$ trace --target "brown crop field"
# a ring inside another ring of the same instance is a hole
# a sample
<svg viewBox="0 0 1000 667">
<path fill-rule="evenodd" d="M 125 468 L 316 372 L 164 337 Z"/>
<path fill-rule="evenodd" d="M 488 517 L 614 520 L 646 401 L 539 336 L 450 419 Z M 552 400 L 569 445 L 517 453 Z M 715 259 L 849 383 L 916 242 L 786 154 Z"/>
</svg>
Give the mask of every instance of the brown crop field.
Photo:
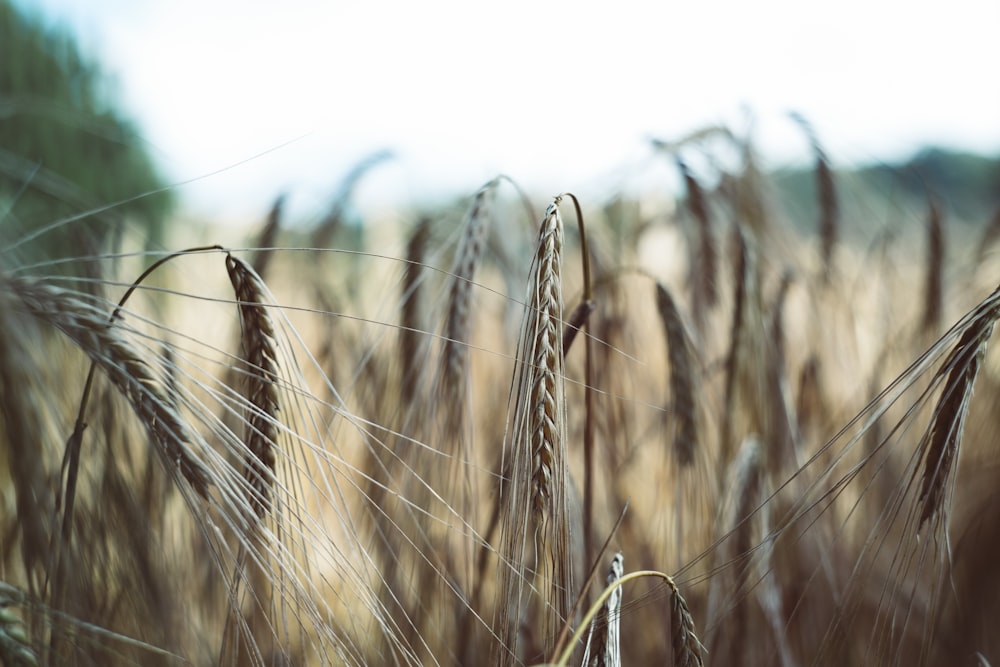
<svg viewBox="0 0 1000 667">
<path fill-rule="evenodd" d="M 955 223 L 930 194 L 925 202 L 864 202 L 810 134 L 816 162 L 806 207 L 794 211 L 747 139 L 716 128 L 677 142 L 655 142 L 654 158 L 677 177 L 681 194 L 594 201 L 584 191 L 541 199 L 500 176 L 453 206 L 354 225 L 340 201 L 317 225 L 287 224 L 279 200 L 263 228 L 224 248 L 209 230 L 153 252 L 127 233 L 114 250 L 44 259 L 32 252 L 48 232 L 13 237 L 0 226 L 0 656 L 5 665 L 900 665 L 1000 665 L 1000 447 L 1000 358 L 991 342 L 1000 311 L 1000 264 L 989 219 Z M 71 235 L 78 220 L 69 217 L 48 227 Z"/>
</svg>

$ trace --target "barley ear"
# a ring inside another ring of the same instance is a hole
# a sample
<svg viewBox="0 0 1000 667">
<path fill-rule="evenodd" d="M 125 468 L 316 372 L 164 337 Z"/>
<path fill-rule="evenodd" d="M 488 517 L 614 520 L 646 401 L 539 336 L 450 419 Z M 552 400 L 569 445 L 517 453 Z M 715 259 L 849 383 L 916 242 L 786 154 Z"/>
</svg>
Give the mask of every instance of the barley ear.
<svg viewBox="0 0 1000 667">
<path fill-rule="evenodd" d="M 674 582 L 670 579 L 668 582 L 672 590 L 671 599 L 671 636 L 674 658 L 674 667 L 704 667 L 703 655 L 706 651 L 696 634 L 693 620 L 685 599 Z"/>
<path fill-rule="evenodd" d="M 500 664 L 514 664 L 524 659 L 524 651 L 549 653 L 552 646 L 526 646 L 520 636 L 523 623 L 538 624 L 537 635 L 551 642 L 569 618 L 575 588 L 572 584 L 568 514 L 564 359 L 561 346 L 563 225 L 556 200 L 548 207 L 541 226 L 529 289 L 514 389 L 516 396 L 509 448 L 510 462 L 504 465 L 505 477 L 501 491 L 502 503 L 500 589 Z"/>
<path fill-rule="evenodd" d="M 390 150 L 379 150 L 365 157 L 353 166 L 351 170 L 344 176 L 326 216 L 314 231 L 311 243 L 315 248 L 328 248 L 336 232 L 342 227 L 344 215 L 351 196 L 360 180 L 373 168 L 395 156 Z"/>
<path fill-rule="evenodd" d="M 736 407 L 739 373 L 745 361 L 746 352 L 747 322 L 749 306 L 748 302 L 752 295 L 753 261 L 748 241 L 742 228 L 736 223 L 732 228 L 732 239 L 734 254 L 733 308 L 731 318 L 729 349 L 725 359 L 724 370 L 724 409 L 721 428 L 722 461 L 728 461 L 733 446 L 734 416 L 737 411 Z"/>
<path fill-rule="evenodd" d="M 582 665 L 584 667 L 621 667 L 620 638 L 620 618 L 622 598 L 622 590 L 619 585 L 611 594 L 605 602 L 599 615 L 594 617 L 590 627 Z M 608 586 L 614 585 L 624 574 L 622 553 L 616 553 L 612 560 L 607 579 Z"/>
<path fill-rule="evenodd" d="M 945 238 L 942 214 L 938 203 L 932 196 L 928 198 L 927 231 L 927 269 L 924 296 L 924 309 L 922 321 L 922 329 L 932 334 L 940 328 L 943 312 L 943 269 L 945 249 Z"/>
<path fill-rule="evenodd" d="M 99 311 L 72 292 L 30 280 L 14 278 L 6 282 L 31 314 L 61 331 L 93 361 L 128 400 L 136 414 L 168 463 L 176 465 L 177 469 L 202 497 L 206 496 L 210 477 L 208 472 L 189 450 L 189 444 L 200 440 L 174 409 L 161 381 L 150 369 L 144 358 L 119 334 L 117 326 L 110 325 Z"/>
<path fill-rule="evenodd" d="M 931 422 L 921 442 L 921 450 L 926 452 L 919 496 L 921 510 L 919 528 L 942 509 L 948 478 L 959 450 L 973 390 L 995 325 L 1000 313 L 1000 287 L 971 312 L 967 327 L 955 347 L 935 375 L 935 383 L 944 377 L 940 398 L 933 412 Z"/>
<path fill-rule="evenodd" d="M 803 115 L 793 112 L 790 117 L 802 128 L 808 139 L 816 159 L 815 177 L 819 210 L 819 231 L 821 247 L 821 258 L 823 266 L 823 283 L 829 282 L 833 271 L 833 256 L 837 241 L 840 215 L 833 173 L 830 162 L 817 137 L 813 127 Z"/>
<path fill-rule="evenodd" d="M 424 368 L 422 349 L 424 323 L 422 319 L 421 278 L 426 249 L 430 237 L 431 225 L 430 219 L 424 218 L 418 224 L 407 244 L 407 257 L 402 285 L 401 325 L 399 335 L 399 354 L 402 371 L 401 378 L 401 397 L 403 405 L 409 405 L 415 398 L 421 372 Z"/>
<path fill-rule="evenodd" d="M 263 277 L 266 273 L 274 253 L 273 250 L 277 236 L 281 226 L 282 212 L 284 208 L 285 196 L 283 193 L 277 197 L 272 206 L 265 224 L 256 242 L 256 248 L 251 264 L 256 274 Z"/>
<path fill-rule="evenodd" d="M 444 334 L 443 368 L 443 400 L 450 404 L 458 403 L 465 392 L 468 363 L 468 347 L 471 336 L 474 280 L 483 256 L 488 233 L 497 181 L 493 180 L 479 190 L 466 217 L 464 231 L 452 270 Z M 455 405 L 454 410 L 460 410 L 460 406 Z"/>
<path fill-rule="evenodd" d="M 693 462 L 698 439 L 695 393 L 695 376 L 692 346 L 681 315 L 671 294 L 662 284 L 656 283 L 657 310 L 666 335 L 670 367 L 670 382 L 673 424 L 673 449 L 680 467 L 689 467 Z"/>
<path fill-rule="evenodd" d="M 240 314 L 243 352 L 246 369 L 245 394 L 248 412 L 246 423 L 244 462 L 244 476 L 251 489 L 251 504 L 258 518 L 265 516 L 270 510 L 270 493 L 275 465 L 275 446 L 278 430 L 277 364 L 274 327 L 263 301 L 265 289 L 257 274 L 241 260 L 227 253 L 226 266 L 235 294 Z"/>
<path fill-rule="evenodd" d="M 557 507 L 552 507 L 552 500 L 558 496 L 554 485 L 559 483 L 557 466 L 563 465 L 559 451 L 565 447 L 560 420 L 562 410 L 560 385 L 564 362 L 558 328 L 562 318 L 561 282 L 562 222 L 557 207 L 553 204 L 548 212 L 542 229 L 537 257 L 537 281 L 531 305 L 536 311 L 528 315 L 535 320 L 531 330 L 534 335 L 531 361 L 534 366 L 528 383 L 530 419 L 530 449 L 533 464 L 531 482 L 531 504 L 536 524 L 542 525 Z"/>
<path fill-rule="evenodd" d="M 705 315 L 718 303 L 717 267 L 718 260 L 715 240 L 704 192 L 700 185 L 685 162 L 677 157 L 676 164 L 684 180 L 687 196 L 687 206 L 698 227 L 698 241 L 691 266 L 690 282 L 692 293 L 692 307 L 699 330 L 704 324 Z"/>
</svg>

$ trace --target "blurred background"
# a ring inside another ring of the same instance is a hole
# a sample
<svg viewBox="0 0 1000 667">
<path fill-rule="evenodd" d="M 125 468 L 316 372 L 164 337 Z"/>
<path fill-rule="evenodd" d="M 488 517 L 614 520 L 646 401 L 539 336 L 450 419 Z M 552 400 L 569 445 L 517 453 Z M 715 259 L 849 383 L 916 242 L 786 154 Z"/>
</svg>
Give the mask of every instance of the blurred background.
<svg viewBox="0 0 1000 667">
<path fill-rule="evenodd" d="M 996 637 L 1000 488 L 995 414 L 1000 407 L 1000 345 L 982 362 L 983 335 L 997 320 L 1000 266 L 1000 87 L 994 82 L 1000 1 L 953 0 L 945 5 L 851 0 L 822 4 L 786 1 L 654 3 L 503 2 L 0 0 L 0 490 L 0 600 L 0 663 L 20 621 L 6 613 L 28 591 L 19 649 L 77 656 L 85 664 L 153 664 L 149 648 L 164 649 L 161 664 L 217 664 L 244 625 L 260 644 L 260 664 L 310 664 L 295 654 L 340 655 L 353 664 L 426 664 L 499 650 L 494 629 L 471 619 L 496 616 L 489 583 L 508 568 L 507 537 L 487 527 L 508 449 L 529 379 L 519 321 L 533 321 L 537 293 L 524 303 L 543 202 L 566 190 L 581 197 L 594 267 L 597 419 L 601 449 L 591 532 L 604 536 L 628 504 L 620 538 L 629 568 L 677 570 L 712 655 L 723 664 L 815 664 L 959 664 L 956 655 L 1000 656 Z M 155 384 L 186 419 L 224 489 L 244 488 L 275 444 L 283 507 L 273 549 L 243 529 L 242 502 L 182 500 L 170 448 L 159 467 L 147 446 L 165 426 L 143 398 Z M 66 445 L 87 370 L 78 347 L 102 361 L 111 380 L 93 400 L 74 519 Z M 638 665 L 668 655 L 659 590 L 631 600 L 623 645 Z M 589 377 L 578 344 L 565 370 L 572 439 L 589 427 Z M 179 256 L 149 278 L 121 316 L 102 324 L 126 286 L 167 252 L 210 243 L 234 250 Z M 567 308 L 581 299 L 578 234 L 569 228 L 563 294 Z M 237 538 L 256 562 L 275 561 L 261 588 L 232 559 Z M 953 428 L 938 430 L 938 415 L 961 424 L 981 364 L 960 470 Z M 955 508 L 949 532 L 922 533 L 929 479 L 938 519 Z M 237 255 L 277 297 L 248 295 Z M 686 463 L 663 447 L 691 446 L 698 426 L 699 455 Z M 526 215 L 518 191 L 496 175 L 505 173 L 530 195 Z M 301 557 L 318 568 L 296 589 Z M 247 450 L 254 433 L 272 441 L 261 454 Z M 103 628 L 141 641 L 106 644 Z M 105 332 L 133 345 L 102 350 Z M 931 344 L 972 307 L 977 315 Z M 283 596 L 272 611 L 263 590 Z M 330 624 L 316 601 L 335 607 Z"/>
<path fill-rule="evenodd" d="M 905 163 L 929 146 L 994 158 L 1000 151 L 1000 88 L 991 82 L 1000 5 L 990 0 L 957 0 L 947 5 L 851 0 L 824 7 L 791 1 L 667 3 L 624 0 L 614 7 L 565 2 L 383 2 L 291 0 L 282 3 L 237 1 L 1 0 L 5 20 L 44 27 L 46 38 L 30 49 L 6 38 L 0 48 L 5 75 L 1 124 L 18 135 L 56 107 L 29 77 L 13 73 L 30 70 L 42 50 L 62 50 L 68 88 L 93 87 L 99 114 L 115 113 L 129 128 L 114 140 L 147 157 L 159 183 L 174 185 L 175 214 L 238 225 L 259 220 L 279 192 L 286 192 L 289 219 L 319 215 L 353 165 L 382 150 L 392 154 L 360 183 L 354 202 L 364 208 L 420 206 L 471 192 L 500 172 L 544 197 L 569 189 L 599 201 L 653 180 L 657 187 L 670 187 L 663 173 L 650 172 L 651 137 L 670 141 L 709 125 L 724 124 L 752 134 L 768 167 L 806 166 L 812 158 L 809 143 L 787 114 L 796 110 L 811 122 L 832 163 L 838 168 Z M 56 166 L 46 153 L 9 145 L 2 149 L 20 154 L 22 180 L 37 166 L 40 175 Z M 89 133 L 108 133 L 64 114 L 58 122 Z M 137 177 L 114 195 L 138 195 L 148 182 Z M 77 65 L 65 60 L 70 42 L 78 50 Z"/>
</svg>

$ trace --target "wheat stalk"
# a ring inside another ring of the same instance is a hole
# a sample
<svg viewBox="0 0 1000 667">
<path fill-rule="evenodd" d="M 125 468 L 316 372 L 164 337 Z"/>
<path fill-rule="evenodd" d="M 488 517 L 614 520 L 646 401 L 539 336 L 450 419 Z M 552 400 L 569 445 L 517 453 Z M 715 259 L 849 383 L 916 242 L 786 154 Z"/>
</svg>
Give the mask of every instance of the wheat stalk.
<svg viewBox="0 0 1000 667">
<path fill-rule="evenodd" d="M 271 259 L 274 255 L 273 250 L 278 233 L 281 227 L 282 213 L 284 209 L 285 195 L 283 194 L 276 198 L 269 213 L 266 221 L 255 244 L 256 249 L 251 264 L 252 268 L 257 275 L 263 277 L 269 268 Z"/>
<path fill-rule="evenodd" d="M 670 366 L 670 383 L 674 422 L 673 449 L 680 467 L 688 467 L 693 463 L 695 451 L 698 443 L 698 434 L 695 395 L 695 376 L 692 346 L 681 315 L 671 294 L 661 283 L 657 282 L 656 287 L 657 310 L 666 335 Z"/>
<path fill-rule="evenodd" d="M 921 506 L 920 527 L 943 507 L 945 486 L 959 449 L 974 386 L 983 362 L 988 344 L 1000 312 L 1000 287 L 972 312 L 968 326 L 934 378 L 935 383 L 947 374 L 939 400 L 932 414 L 931 422 L 921 442 L 921 450 L 926 452 L 919 496 Z"/>
<path fill-rule="evenodd" d="M 503 507 L 500 589 L 502 597 L 500 638 L 503 642 L 500 658 L 503 664 L 513 664 L 518 658 L 520 625 L 525 619 L 528 596 L 525 589 L 532 572 L 539 579 L 532 586 L 538 593 L 542 623 L 533 623 L 550 642 L 560 625 L 566 622 L 572 606 L 573 591 L 569 554 L 568 499 L 566 493 L 566 433 L 564 395 L 564 360 L 561 341 L 562 311 L 561 275 L 563 227 L 557 199 L 548 207 L 540 229 L 520 350 L 516 400 L 511 439 L 509 472 L 501 491 Z"/>
<path fill-rule="evenodd" d="M 833 172 L 828 158 L 812 126 L 803 115 L 792 112 L 791 117 L 802 129 L 806 135 L 816 158 L 815 179 L 819 210 L 819 230 L 821 249 L 821 259 L 823 266 L 823 283 L 828 282 L 832 274 L 834 253 L 838 236 L 840 214 Z"/>
<path fill-rule="evenodd" d="M 695 625 L 686 601 L 679 589 L 672 580 L 667 580 L 671 590 L 671 635 L 674 657 L 674 667 L 704 667 L 703 656 L 705 649 L 695 632 Z"/>
<path fill-rule="evenodd" d="M 257 274 L 241 260 L 227 253 L 226 267 L 236 298 L 241 320 L 243 353 L 247 371 L 245 386 L 248 414 L 246 422 L 244 465 L 244 476 L 251 488 L 251 504 L 258 517 L 264 517 L 270 510 L 270 492 L 275 465 L 275 446 L 278 430 L 277 364 L 274 326 L 263 302 L 266 289 Z"/>
<path fill-rule="evenodd" d="M 563 359 L 559 326 L 562 320 L 561 269 L 562 237 L 562 222 L 557 205 L 551 205 L 542 226 L 537 256 L 537 282 L 529 316 L 534 322 L 530 330 L 533 335 L 531 363 L 528 400 L 530 441 L 529 447 L 532 459 L 531 494 L 535 525 L 542 525 L 551 513 L 562 508 L 551 506 L 558 491 L 554 486 L 559 483 L 557 466 L 563 464 L 561 452 L 565 447 L 562 430 L 561 379 Z"/>
<path fill-rule="evenodd" d="M 421 277 L 427 245 L 430 237 L 431 225 L 429 218 L 424 218 L 418 224 L 407 244 L 407 254 L 402 287 L 401 325 L 399 335 L 399 356 L 402 369 L 401 380 L 401 396 L 403 405 L 408 405 L 415 399 L 420 373 L 425 367 L 421 352 L 421 342 L 424 338 L 423 331 L 421 288 Z"/>
<path fill-rule="evenodd" d="M 685 183 L 687 207 L 698 226 L 698 243 L 691 266 L 691 271 L 689 280 L 692 292 L 692 308 L 699 332 L 704 324 L 705 315 L 718 303 L 717 270 L 718 261 L 715 241 L 704 191 L 685 162 L 677 157 L 676 163 Z"/>
<path fill-rule="evenodd" d="M 606 600 L 599 616 L 595 616 L 591 624 L 582 663 L 582 667 L 621 667 L 620 638 L 620 618 L 622 598 L 622 589 L 618 585 Z M 607 583 L 610 587 L 620 580 L 624 573 L 622 553 L 616 553 L 612 560 L 607 577 Z"/>
<path fill-rule="evenodd" d="M 60 330 L 96 363 L 131 404 L 136 414 L 167 461 L 171 463 L 203 498 L 209 485 L 209 473 L 193 455 L 188 444 L 198 442 L 198 438 L 174 409 L 159 379 L 152 374 L 147 363 L 119 333 L 116 327 L 109 325 L 102 314 L 70 291 L 28 279 L 12 278 L 5 282 L 32 315 Z"/>
<path fill-rule="evenodd" d="M 574 308 L 569 317 L 563 330 L 562 343 L 563 356 L 566 355 L 575 340 L 577 335 L 585 326 L 590 316 L 597 309 L 597 304 L 592 300 L 583 300 Z"/>
<path fill-rule="evenodd" d="M 484 252 L 497 181 L 493 180 L 479 190 L 467 215 L 465 229 L 452 271 L 444 335 L 444 398 L 452 402 L 464 392 L 471 325 L 473 282 Z"/>
<path fill-rule="evenodd" d="M 751 435 L 744 439 L 728 473 L 729 493 L 724 529 L 729 531 L 724 538 L 725 555 L 722 560 L 727 570 L 733 569 L 713 583 L 711 601 L 714 635 L 708 638 L 716 657 L 728 656 L 729 662 L 737 661 L 743 652 L 749 623 L 748 581 L 754 549 L 755 519 L 763 473 L 764 447 L 757 436 Z M 722 595 L 731 601 L 720 608 L 716 598 Z"/>
<path fill-rule="evenodd" d="M 732 239 L 735 257 L 733 295 L 733 301 L 728 352 L 725 359 L 724 372 L 724 408 L 721 432 L 722 460 L 728 461 L 732 446 L 739 374 L 743 364 L 746 351 L 747 325 L 749 306 L 748 302 L 751 297 L 753 273 L 751 253 L 747 239 L 742 228 L 737 224 L 732 227 Z"/>
<path fill-rule="evenodd" d="M 922 326 L 925 331 L 932 333 L 939 330 L 943 312 L 943 268 L 945 248 L 945 238 L 943 220 L 940 207 L 934 197 L 928 197 L 927 227 L 927 268 L 924 295 L 924 310 L 922 320 Z"/>
</svg>

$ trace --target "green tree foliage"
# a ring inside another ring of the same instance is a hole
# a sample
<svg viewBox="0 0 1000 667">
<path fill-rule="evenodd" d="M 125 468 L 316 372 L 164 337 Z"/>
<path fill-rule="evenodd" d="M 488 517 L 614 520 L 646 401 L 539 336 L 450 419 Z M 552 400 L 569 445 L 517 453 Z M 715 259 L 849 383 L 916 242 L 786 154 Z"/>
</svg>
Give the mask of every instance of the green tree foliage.
<svg viewBox="0 0 1000 667">
<path fill-rule="evenodd" d="M 47 28 L 38 17 L 25 12 L 9 0 L 0 0 L 0 245 L 66 218 L 158 189 L 163 183 L 131 124 L 114 107 L 107 80 L 95 63 L 85 57 L 68 31 Z M 74 256 L 107 250 L 127 222 L 141 225 L 149 244 L 158 242 L 173 200 L 169 192 L 144 197 L 73 222 L 42 236 L 29 246 L 34 258 Z"/>
</svg>

